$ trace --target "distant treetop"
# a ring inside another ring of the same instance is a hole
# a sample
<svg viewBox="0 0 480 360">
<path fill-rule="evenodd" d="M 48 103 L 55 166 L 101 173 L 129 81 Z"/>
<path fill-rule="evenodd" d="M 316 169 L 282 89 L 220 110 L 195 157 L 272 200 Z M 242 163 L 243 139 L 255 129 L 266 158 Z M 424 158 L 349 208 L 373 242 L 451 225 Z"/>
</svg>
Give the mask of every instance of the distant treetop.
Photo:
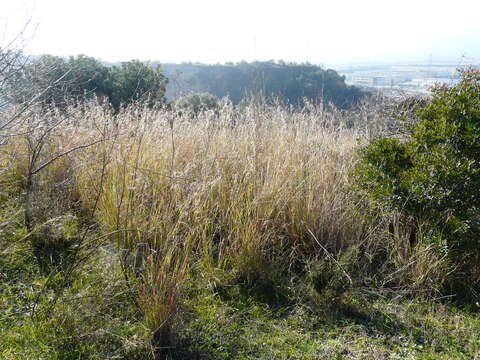
<svg viewBox="0 0 480 360">
<path fill-rule="evenodd" d="M 82 55 L 66 58 L 49 55 L 43 55 L 32 59 L 18 72 L 8 82 L 7 100 L 11 103 L 23 103 L 26 99 L 37 97 L 40 102 L 49 105 L 61 106 L 69 101 L 83 101 L 95 96 L 107 99 L 117 111 L 122 106 L 134 101 L 147 101 L 151 104 L 165 102 L 165 89 L 167 81 L 159 66 L 153 67 L 149 64 L 134 60 L 122 63 L 118 66 L 106 66 L 96 59 Z"/>
<path fill-rule="evenodd" d="M 257 61 L 250 63 L 243 61 L 239 62 L 213 65 L 186 63 L 178 64 L 161 64 L 166 76 L 171 80 L 167 89 L 167 98 L 174 99 L 191 92 L 207 92 L 220 97 L 229 96 L 233 103 L 238 103 L 246 96 L 258 94 L 268 98 L 273 96 L 282 98 L 287 104 L 302 105 L 305 99 L 311 102 L 319 102 L 330 103 L 340 108 L 346 108 L 358 102 L 363 95 L 360 89 L 346 85 L 344 77 L 339 75 L 336 71 L 330 69 L 325 70 L 318 66 L 306 63 L 302 64 L 281 61 Z"/>
</svg>

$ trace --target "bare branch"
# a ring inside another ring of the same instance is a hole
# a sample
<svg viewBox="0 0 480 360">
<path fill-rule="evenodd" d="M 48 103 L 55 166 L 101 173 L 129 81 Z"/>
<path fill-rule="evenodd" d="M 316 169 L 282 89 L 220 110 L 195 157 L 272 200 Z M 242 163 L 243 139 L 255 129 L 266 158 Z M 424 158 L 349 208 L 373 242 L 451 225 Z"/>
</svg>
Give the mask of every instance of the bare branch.
<svg viewBox="0 0 480 360">
<path fill-rule="evenodd" d="M 101 142 L 105 139 L 101 139 L 90 143 L 77 146 L 66 151 L 58 155 L 39 166 L 38 168 L 32 171 L 32 175 L 34 175 L 41 171 L 46 167 L 62 157 L 67 155 L 78 150 L 92 146 Z"/>
</svg>

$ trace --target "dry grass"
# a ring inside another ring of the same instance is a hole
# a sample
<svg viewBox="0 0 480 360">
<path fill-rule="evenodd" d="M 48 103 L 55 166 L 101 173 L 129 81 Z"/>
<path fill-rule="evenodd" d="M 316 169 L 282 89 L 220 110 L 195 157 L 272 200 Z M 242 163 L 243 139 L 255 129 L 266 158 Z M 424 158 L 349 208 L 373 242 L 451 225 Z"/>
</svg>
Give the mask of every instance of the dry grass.
<svg viewBox="0 0 480 360">
<path fill-rule="evenodd" d="M 295 112 L 285 108 L 251 105 L 238 110 L 225 103 L 218 115 L 207 112 L 194 119 L 159 110 L 133 107 L 114 118 L 106 112 L 95 110 L 100 117 L 82 123 L 90 128 L 92 136 L 99 136 L 91 124 L 109 124 L 109 140 L 73 154 L 75 191 L 86 209 L 96 208 L 95 218 L 105 233 L 111 233 L 123 255 L 124 267 L 138 278 L 140 305 L 147 316 L 149 327 L 158 334 L 161 327 L 168 328 L 176 311 L 176 304 L 190 264 L 199 260 L 205 268 L 220 268 L 232 272 L 236 278 L 254 281 L 268 278 L 273 268 L 285 271 L 309 258 L 336 253 L 366 239 L 361 216 L 353 210 L 352 200 L 347 191 L 350 170 L 355 160 L 354 150 L 362 133 L 347 126 L 341 117 L 334 118 L 315 107 Z M 85 142 L 91 142 L 86 129 L 79 128 Z"/>
<path fill-rule="evenodd" d="M 260 111 L 254 106 L 242 110 L 241 114 L 225 109 L 217 119 L 207 112 L 194 121 L 165 112 L 133 109 L 117 117 L 112 140 L 76 155 L 84 166 L 77 171 L 76 181 L 84 203 L 91 206 L 97 194 L 101 193 L 98 205 L 97 219 L 106 231 L 117 231 L 116 240 L 123 249 L 135 249 L 138 244 L 147 244 L 150 249 L 162 248 L 170 242 L 188 244 L 211 266 L 232 266 L 241 272 L 250 272 L 262 269 L 262 261 L 271 261 L 282 250 L 295 251 L 295 255 L 318 251 L 323 247 L 335 252 L 358 241 L 363 232 L 351 210 L 351 201 L 345 191 L 351 166 L 355 160 L 354 149 L 361 134 L 340 124 L 326 123 L 319 113 L 293 112 L 277 108 L 267 108 Z M 109 158 L 100 190 L 98 176 L 105 150 Z"/>
<path fill-rule="evenodd" d="M 192 264 L 200 261 L 203 269 L 224 269 L 236 278 L 251 282 L 268 279 L 274 271 L 289 272 L 312 259 L 324 257 L 334 259 L 344 250 L 355 247 L 364 250 L 363 259 L 373 259 L 379 246 L 391 252 L 392 262 L 399 264 L 392 276 L 409 273 L 415 283 L 428 284 L 428 279 L 417 279 L 415 274 L 426 274 L 436 271 L 430 259 L 435 257 L 430 248 L 410 249 L 408 256 L 398 250 L 404 247 L 404 237 L 382 245 L 389 235 L 377 224 L 368 223 L 349 190 L 351 169 L 356 160 L 355 150 L 359 142 L 368 138 L 380 126 L 366 114 L 326 113 L 321 107 L 309 106 L 302 110 L 255 104 L 237 107 L 225 102 L 218 112 L 204 112 L 194 119 L 164 110 L 133 106 L 116 115 L 98 104 L 39 115 L 43 124 L 60 123 L 41 140 L 45 143 L 38 161 L 41 164 L 83 144 L 97 143 L 60 157 L 36 176 L 37 202 L 37 212 L 46 217 L 45 205 L 60 212 L 78 208 L 101 228 L 101 232 L 117 245 L 127 277 L 135 279 L 138 295 L 137 302 L 151 331 L 155 346 L 165 347 Z M 30 150 L 20 137 L 9 145 L 10 157 L 2 159 L 15 176 L 26 173 Z M 44 128 L 38 127 L 33 130 L 40 136 Z M 363 121 L 363 126 L 355 126 L 356 119 Z M 413 260 L 415 266 L 404 265 Z"/>
</svg>

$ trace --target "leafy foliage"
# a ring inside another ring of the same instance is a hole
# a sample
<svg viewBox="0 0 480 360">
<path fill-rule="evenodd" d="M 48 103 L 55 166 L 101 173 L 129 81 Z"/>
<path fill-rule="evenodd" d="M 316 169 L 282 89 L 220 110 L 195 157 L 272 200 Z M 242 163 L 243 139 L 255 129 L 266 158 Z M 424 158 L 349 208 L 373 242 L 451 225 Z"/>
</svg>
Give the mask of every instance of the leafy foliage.
<svg viewBox="0 0 480 360">
<path fill-rule="evenodd" d="M 114 67 L 110 69 L 112 80 L 109 95 L 110 101 L 117 110 L 121 104 L 126 104 L 133 101 L 146 101 L 151 105 L 158 103 L 163 103 L 165 100 L 165 88 L 167 81 L 161 70 L 160 65 L 153 68 L 137 60 L 133 60 L 129 62 L 123 62 L 120 67 Z"/>
<path fill-rule="evenodd" d="M 150 105 L 158 102 L 162 103 L 165 101 L 164 94 L 167 81 L 158 65 L 155 69 L 137 60 L 122 63 L 118 66 L 108 67 L 96 59 L 82 55 L 67 59 L 50 55 L 43 55 L 29 62 L 22 70 L 17 72 L 8 82 L 7 98 L 11 103 L 20 104 L 32 98 L 36 98 L 44 104 L 59 106 L 64 105 L 71 100 L 75 102 L 87 100 L 94 96 L 107 99 L 117 111 L 121 105 L 136 101 L 148 101 Z"/>
<path fill-rule="evenodd" d="M 176 108 L 183 110 L 195 115 L 202 111 L 209 110 L 214 110 L 218 108 L 219 104 L 219 100 L 216 96 L 209 93 L 190 93 L 177 100 L 176 104 Z"/>
<path fill-rule="evenodd" d="M 370 142 L 361 152 L 361 159 L 357 174 L 358 186 L 369 194 L 375 205 L 388 207 L 402 213 L 419 224 L 427 224 L 445 239 L 451 259 L 457 269 L 454 283 L 458 284 L 459 279 L 468 280 L 474 287 L 465 284 L 469 292 L 477 293 L 480 282 L 480 272 L 477 265 L 480 254 L 478 235 L 480 228 L 480 199 L 478 195 L 480 188 L 480 72 L 471 69 L 462 73 L 462 78 L 459 84 L 453 87 L 441 86 L 434 87 L 432 102 L 417 111 L 420 121 L 410 129 L 407 140 L 387 138 L 377 138 Z"/>
<path fill-rule="evenodd" d="M 208 92 L 219 97 L 228 96 L 234 104 L 238 103 L 247 96 L 252 94 L 256 95 L 260 94 L 267 97 L 279 97 L 288 104 L 297 105 L 302 105 L 305 99 L 314 102 L 322 101 L 327 104 L 331 103 L 340 108 L 347 108 L 357 102 L 362 96 L 362 92 L 357 88 L 345 85 L 345 79 L 332 69 L 325 70 L 315 65 L 267 61 L 250 63 L 242 62 L 236 64 L 228 63 L 224 65 L 184 64 L 162 64 L 167 76 L 172 78 L 171 87 L 178 91 L 185 93 L 192 92 Z M 174 97 L 178 94 L 169 94 Z"/>
</svg>

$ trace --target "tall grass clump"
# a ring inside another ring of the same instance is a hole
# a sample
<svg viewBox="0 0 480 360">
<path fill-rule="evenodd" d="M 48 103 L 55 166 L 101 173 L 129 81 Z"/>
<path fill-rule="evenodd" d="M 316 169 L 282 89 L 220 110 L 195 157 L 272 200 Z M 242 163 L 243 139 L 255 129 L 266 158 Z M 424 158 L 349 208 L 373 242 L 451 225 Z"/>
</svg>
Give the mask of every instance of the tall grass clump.
<svg viewBox="0 0 480 360">
<path fill-rule="evenodd" d="M 308 260 L 335 256 L 344 250 L 362 243 L 366 236 L 361 213 L 354 208 L 353 199 L 347 191 L 351 166 L 355 160 L 355 148 L 361 133 L 354 128 L 348 127 L 342 117 L 332 117 L 317 106 L 301 111 L 273 105 L 248 104 L 239 109 L 225 101 L 217 112 L 203 111 L 196 118 L 160 109 L 151 109 L 138 105 L 129 107 L 114 117 L 104 120 L 112 124 L 108 139 L 94 147 L 86 148 L 76 154 L 80 165 L 75 171 L 76 189 L 85 209 L 96 207 L 95 220 L 117 245 L 126 274 L 137 284 L 138 301 L 158 347 L 169 347 L 170 335 L 184 288 L 188 283 L 193 264 L 200 264 L 205 271 L 218 269 L 226 271 L 234 281 L 248 282 L 271 281 L 272 276 L 299 270 Z"/>
<path fill-rule="evenodd" d="M 236 114 L 227 106 L 217 119 L 207 112 L 196 121 L 167 113 L 153 112 L 147 109 L 131 109 L 117 117 L 117 135 L 111 147 L 110 158 L 102 184 L 98 215 L 100 223 L 115 234 L 118 243 L 125 249 L 136 249 L 140 246 L 152 249 L 174 242 L 189 243 L 202 260 L 212 266 L 233 267 L 245 275 L 263 268 L 262 261 L 272 262 L 284 249 L 301 255 L 320 250 L 317 243 L 329 250 L 336 251 L 350 244 L 355 236 L 356 222 L 348 211 L 350 199 L 344 190 L 348 179 L 348 170 L 354 159 L 353 151 L 358 133 L 339 124 L 327 123 L 319 114 L 308 112 L 292 112 L 278 108 L 259 109 L 251 106 Z M 94 177 L 95 165 L 79 172 L 80 182 L 88 187 Z M 93 150 L 85 151 L 86 156 L 94 156 Z M 84 194 L 94 194 L 99 191 L 88 192 L 83 190 Z"/>
</svg>

